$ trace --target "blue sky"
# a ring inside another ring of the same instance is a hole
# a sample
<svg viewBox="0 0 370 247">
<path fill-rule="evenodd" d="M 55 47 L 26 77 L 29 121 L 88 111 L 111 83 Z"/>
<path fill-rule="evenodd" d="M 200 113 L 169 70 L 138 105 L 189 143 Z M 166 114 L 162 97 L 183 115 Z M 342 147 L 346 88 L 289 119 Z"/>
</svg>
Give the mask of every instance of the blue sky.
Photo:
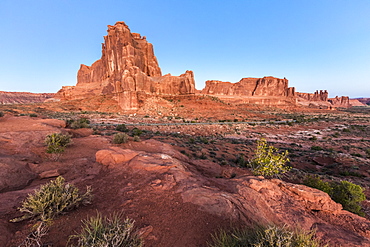
<svg viewBox="0 0 370 247">
<path fill-rule="evenodd" d="M 339 95 L 347 95 L 351 97 L 370 97 L 370 0 L 364 0 L 191 0 L 187 1 L 165 0 L 150 1 L 130 0 L 0 0 L 0 91 L 56 92 L 64 85 L 75 85 L 77 72 L 81 64 L 90 65 L 101 57 L 101 45 L 108 25 L 113 25 L 118 21 L 124 21 L 132 31 L 147 37 L 148 41 L 152 43 L 163 74 L 170 73 L 177 76 L 188 70 L 194 70 L 197 89 L 203 89 L 205 80 L 218 80 L 236 82 L 245 77 L 255 77 L 272 76 L 289 79 L 290 86 L 294 86 L 298 92 L 313 92 L 318 89 L 328 89 L 330 98 Z"/>
</svg>

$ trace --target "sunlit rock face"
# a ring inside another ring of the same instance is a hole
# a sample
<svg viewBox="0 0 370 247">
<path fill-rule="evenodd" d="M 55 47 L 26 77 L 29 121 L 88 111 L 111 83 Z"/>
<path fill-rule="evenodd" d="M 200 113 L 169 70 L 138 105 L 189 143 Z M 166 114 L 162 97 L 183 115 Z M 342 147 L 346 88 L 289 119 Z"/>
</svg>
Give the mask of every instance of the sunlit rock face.
<svg viewBox="0 0 370 247">
<path fill-rule="evenodd" d="M 244 78 L 239 81 L 240 82 L 234 83 L 218 81 L 211 80 L 206 82 L 206 86 L 201 93 L 205 94 L 237 96 L 272 96 L 291 97 L 295 96 L 295 88 L 288 88 L 288 82 L 287 78 L 281 79 L 273 77 L 264 77 L 262 78 Z"/>
<path fill-rule="evenodd" d="M 100 95 L 105 95 L 114 97 L 123 110 L 134 110 L 139 108 L 142 100 L 149 95 L 181 95 L 194 94 L 195 90 L 195 83 L 192 71 L 187 71 L 183 74 L 179 76 L 171 76 L 170 74 L 162 76 L 161 70 L 154 54 L 153 45 L 147 41 L 145 36 L 143 37 L 139 34 L 131 32 L 128 26 L 123 22 L 118 22 L 113 26 L 108 26 L 107 34 L 102 45 L 102 57 L 90 66 L 82 65 L 81 66 L 77 76 L 77 85 L 73 87 L 63 87 L 57 94 L 57 98 L 68 100 L 73 99 L 78 99 Z"/>
</svg>

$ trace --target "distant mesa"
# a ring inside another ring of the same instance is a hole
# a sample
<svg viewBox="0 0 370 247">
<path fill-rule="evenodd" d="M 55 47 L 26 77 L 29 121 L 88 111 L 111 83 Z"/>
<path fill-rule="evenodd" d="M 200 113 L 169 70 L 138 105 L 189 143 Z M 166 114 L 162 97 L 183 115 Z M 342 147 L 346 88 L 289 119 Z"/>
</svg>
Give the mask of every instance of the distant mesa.
<svg viewBox="0 0 370 247">
<path fill-rule="evenodd" d="M 81 66 L 77 76 L 77 85 L 72 87 L 64 87 L 57 93 L 56 97 L 64 100 L 79 99 L 99 95 L 105 95 L 113 97 L 122 110 L 136 110 L 140 107 L 147 96 L 154 95 L 162 96 L 169 95 L 187 95 L 195 93 L 195 85 L 194 76 L 192 71 L 187 71 L 183 74 L 179 76 L 172 76 L 169 74 L 162 76 L 161 70 L 155 57 L 152 44 L 148 43 L 146 38 L 137 33 L 131 33 L 129 27 L 123 22 L 118 22 L 113 26 L 108 26 L 108 35 L 104 37 L 105 42 L 102 46 L 102 57 L 90 66 L 82 65 Z"/>
<path fill-rule="evenodd" d="M 0 91 L 0 104 L 19 104 L 38 103 L 42 103 L 53 98 L 55 94 L 53 93 L 40 93 L 20 92 L 10 92 Z"/>
<path fill-rule="evenodd" d="M 295 87 L 288 87 L 288 80 L 273 77 L 253 78 L 244 78 L 235 83 L 212 80 L 207 81 L 204 90 L 196 90 L 193 72 L 187 71 L 179 76 L 163 75 L 154 54 L 153 45 L 138 33 L 132 33 L 127 25 L 123 22 L 118 22 L 113 26 L 108 26 L 107 34 L 102 45 L 102 57 L 90 66 L 82 65 L 78 72 L 76 86 L 62 87 L 55 96 L 56 99 L 65 100 L 84 99 L 99 96 L 111 97 L 121 109 L 125 111 L 138 110 L 148 97 L 157 96 L 162 97 L 167 96 L 190 95 L 213 95 L 233 103 L 248 103 L 281 107 L 295 107 L 299 106 L 319 108 L 347 107 L 351 105 L 348 97 L 337 97 L 329 100 L 327 90 L 321 90 L 314 93 L 302 93 L 296 92 Z"/>
<path fill-rule="evenodd" d="M 300 106 L 325 109 L 329 109 L 335 107 L 349 107 L 351 106 L 349 98 L 345 96 L 332 98 L 328 98 L 328 94 L 327 90 L 318 90 L 314 93 L 306 93 L 296 92 L 295 87 L 288 87 L 288 82 L 287 78 L 281 79 L 269 76 L 270 77 L 256 78 L 244 78 L 236 83 L 225 82 L 212 80 L 206 82 L 206 87 L 199 93 L 203 94 L 217 96 L 229 102 L 240 103 L 248 103 L 281 107 L 289 107 Z"/>
</svg>

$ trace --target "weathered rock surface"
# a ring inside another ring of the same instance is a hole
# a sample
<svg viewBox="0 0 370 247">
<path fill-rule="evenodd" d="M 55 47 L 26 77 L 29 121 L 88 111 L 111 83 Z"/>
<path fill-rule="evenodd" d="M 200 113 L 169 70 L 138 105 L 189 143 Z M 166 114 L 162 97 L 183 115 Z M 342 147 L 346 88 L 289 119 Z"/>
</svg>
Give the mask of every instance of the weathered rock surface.
<svg viewBox="0 0 370 247">
<path fill-rule="evenodd" d="M 55 94 L 51 93 L 39 93 L 19 92 L 10 92 L 0 91 L 0 104 L 18 104 L 39 103 L 44 102 L 47 100 L 53 97 L 54 97 Z"/>
<path fill-rule="evenodd" d="M 105 41 L 102 48 L 102 57 L 90 66 L 82 65 L 77 76 L 77 85 L 73 87 L 64 87 L 57 93 L 56 97 L 65 100 L 86 98 L 98 95 L 112 96 L 123 110 L 134 110 L 139 108 L 143 103 L 147 95 L 183 95 L 194 94 L 195 90 L 195 85 L 193 72 L 187 71 L 180 76 L 162 75 L 151 43 L 147 42 L 146 37 L 136 33 L 132 33 L 127 25 L 123 22 L 118 22 L 113 26 L 108 26 L 108 35 L 104 37 Z"/>
<path fill-rule="evenodd" d="M 2 192 L 22 189 L 23 188 L 28 185 L 31 181 L 37 177 L 36 173 L 32 172 L 28 165 L 23 162 L 20 162 L 10 158 L 0 158 L 0 193 Z"/>
<path fill-rule="evenodd" d="M 317 227 L 317 234 L 324 239 L 330 239 L 331 244 L 342 244 L 342 246 L 366 246 L 370 244 L 370 222 L 363 218 L 343 210 L 341 205 L 332 201 L 328 194 L 318 190 L 301 185 L 288 183 L 277 179 L 267 180 L 262 177 L 248 176 L 237 177 L 233 179 L 218 179 L 214 177 L 208 177 L 200 176 L 194 166 L 200 165 L 194 164 L 185 156 L 174 150 L 170 145 L 151 140 L 140 143 L 135 143 L 133 147 L 141 150 L 124 149 L 113 147 L 96 152 L 97 161 L 114 169 L 127 170 L 134 174 L 142 174 L 146 179 L 146 186 L 143 182 L 140 189 L 145 191 L 147 187 L 162 192 L 172 190 L 181 195 L 183 202 L 197 205 L 202 212 L 219 217 L 245 223 L 255 222 L 261 224 L 286 224 L 290 226 L 296 226 L 298 220 L 300 226 L 307 230 Z M 202 166 L 202 175 L 207 167 Z"/>
</svg>

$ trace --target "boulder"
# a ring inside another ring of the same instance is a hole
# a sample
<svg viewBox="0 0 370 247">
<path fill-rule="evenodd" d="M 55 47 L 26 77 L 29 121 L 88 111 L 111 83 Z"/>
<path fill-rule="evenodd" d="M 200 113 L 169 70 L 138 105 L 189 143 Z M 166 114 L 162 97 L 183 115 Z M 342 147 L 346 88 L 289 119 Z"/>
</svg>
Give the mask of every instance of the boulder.
<svg viewBox="0 0 370 247">
<path fill-rule="evenodd" d="M 28 165 L 10 158 L 0 158 L 0 192 L 10 191 L 17 190 L 21 189 L 25 187 L 36 178 L 37 178 L 37 174 L 32 171 L 31 170 Z"/>
<path fill-rule="evenodd" d="M 104 150 L 100 150 L 96 153 L 95 158 L 96 156 L 96 162 L 100 163 L 107 166 L 113 166 L 117 165 L 122 164 L 129 161 L 139 154 L 138 152 L 132 150 L 126 149 L 122 149 L 118 147 L 112 147 L 109 149 Z"/>
</svg>

